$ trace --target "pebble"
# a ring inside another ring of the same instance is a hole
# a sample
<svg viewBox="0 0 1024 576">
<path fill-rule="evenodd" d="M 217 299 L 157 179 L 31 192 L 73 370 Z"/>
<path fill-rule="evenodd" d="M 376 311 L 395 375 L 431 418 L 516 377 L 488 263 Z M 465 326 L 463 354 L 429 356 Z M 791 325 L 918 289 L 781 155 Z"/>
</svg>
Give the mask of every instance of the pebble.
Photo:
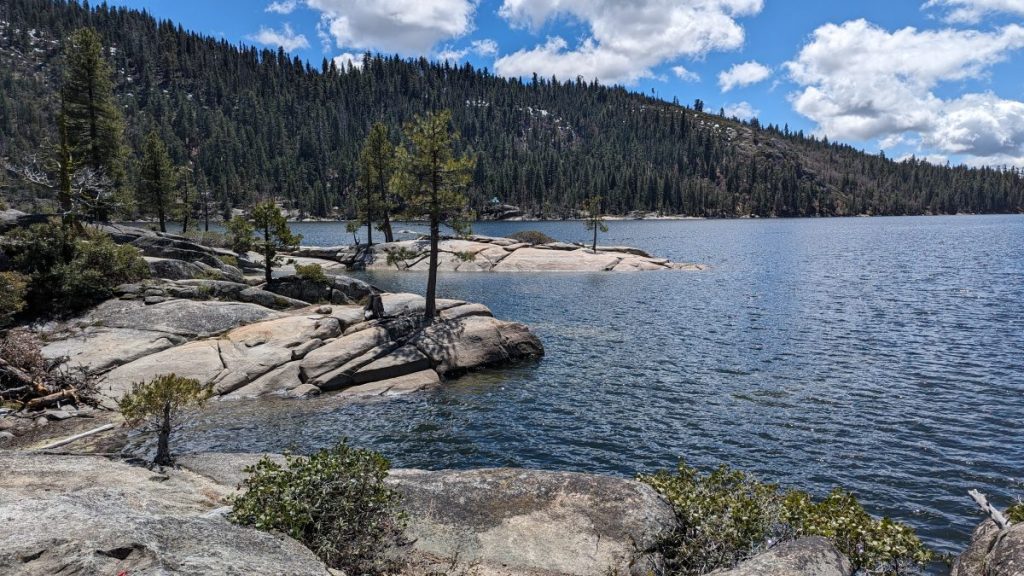
<svg viewBox="0 0 1024 576">
<path fill-rule="evenodd" d="M 15 435 L 10 432 L 6 431 L 0 431 L 0 442 L 5 442 L 15 438 Z"/>
<path fill-rule="evenodd" d="M 319 314 L 325 315 L 329 315 L 333 313 L 333 308 L 330 306 L 321 306 L 315 311 Z"/>
<path fill-rule="evenodd" d="M 41 416 L 35 419 L 35 425 L 38 427 L 44 427 L 48 425 L 49 421 L 45 416 Z"/>
<path fill-rule="evenodd" d="M 166 301 L 166 298 L 159 296 L 148 296 L 144 298 L 144 304 L 149 305 L 158 304 Z"/>
<path fill-rule="evenodd" d="M 46 411 L 44 415 L 48 418 L 54 420 L 65 420 L 73 417 L 74 415 L 68 411 L 63 409 L 59 409 L 55 410 L 51 409 Z"/>
</svg>

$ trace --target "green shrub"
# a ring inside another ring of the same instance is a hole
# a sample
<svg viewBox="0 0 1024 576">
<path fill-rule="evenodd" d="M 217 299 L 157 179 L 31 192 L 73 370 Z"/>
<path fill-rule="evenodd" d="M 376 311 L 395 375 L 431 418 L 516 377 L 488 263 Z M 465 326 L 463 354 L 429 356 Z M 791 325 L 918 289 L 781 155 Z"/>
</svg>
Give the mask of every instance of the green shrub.
<svg viewBox="0 0 1024 576">
<path fill-rule="evenodd" d="M 7 249 L 15 270 L 32 278 L 26 296 L 28 310 L 36 314 L 48 314 L 62 315 L 82 310 L 113 296 L 113 288 L 121 284 L 138 281 L 149 276 L 149 268 L 137 249 L 127 245 L 117 245 L 107 234 L 89 229 L 79 231 L 55 222 L 17 230 L 9 234 Z"/>
<path fill-rule="evenodd" d="M 233 522 L 269 531 L 279 531 L 296 539 L 312 550 L 329 566 L 349 574 L 383 574 L 397 571 L 397 561 L 389 552 L 400 540 L 406 519 L 400 509 L 400 495 L 384 483 L 390 463 L 377 452 L 353 448 L 343 441 L 336 446 L 307 457 L 286 456 L 287 462 L 283 467 L 266 457 L 245 471 L 251 475 L 242 483 L 242 493 L 233 499 L 233 510 L 228 518 Z"/>
<path fill-rule="evenodd" d="M 1024 523 L 1024 502 L 1018 502 L 1007 509 L 1006 515 L 1009 521 L 1015 523 Z"/>
<path fill-rule="evenodd" d="M 513 233 L 508 237 L 519 242 L 526 243 L 533 245 L 546 244 L 555 242 L 555 240 L 542 232 L 533 230 L 526 230 Z"/>
<path fill-rule="evenodd" d="M 222 248 L 232 248 L 232 238 L 228 235 L 217 232 L 190 230 L 180 234 L 191 241 L 201 245 Z"/>
<path fill-rule="evenodd" d="M 918 573 L 932 558 L 932 554 L 921 542 L 910 527 L 886 518 L 876 519 L 867 513 L 852 494 L 838 489 L 819 502 L 815 502 L 807 493 L 798 491 L 781 492 L 776 485 L 764 483 L 722 465 L 707 476 L 681 462 L 676 474 L 663 472 L 639 478 L 664 495 L 674 507 L 679 524 L 674 534 L 662 544 L 671 574 L 688 576 L 703 574 L 719 568 L 729 568 L 775 542 L 799 537 L 816 535 L 828 538 L 847 556 L 858 573 L 889 576 Z"/>
<path fill-rule="evenodd" d="M 326 282 L 327 278 L 321 265 L 316 263 L 305 265 L 295 264 L 296 275 L 305 280 L 316 282 Z"/>
<path fill-rule="evenodd" d="M 228 255 L 223 255 L 218 257 L 224 264 L 238 268 L 239 266 L 239 261 L 237 257 Z"/>
<path fill-rule="evenodd" d="M 27 293 L 30 280 L 28 276 L 15 272 L 9 271 L 7 272 L 0 272 L 0 326 L 3 326 L 9 322 L 13 316 L 25 308 L 26 304 L 25 297 Z"/>
<path fill-rule="evenodd" d="M 118 407 L 129 426 L 140 426 L 158 433 L 158 447 L 154 463 L 162 466 L 172 464 L 173 460 L 169 446 L 170 435 L 187 409 L 203 405 L 210 395 L 209 387 L 201 385 L 199 381 L 171 374 L 158 376 L 147 383 L 136 383 L 130 392 L 119 401 Z"/>
<path fill-rule="evenodd" d="M 767 541 L 779 538 L 777 520 L 781 510 L 781 500 L 776 486 L 759 482 L 738 471 L 721 466 L 706 476 L 680 462 L 676 475 L 664 472 L 640 478 L 665 496 L 675 509 L 679 528 L 665 543 L 665 552 L 671 573 L 688 576 L 704 574 L 718 568 L 730 567 L 751 555 Z"/>
<path fill-rule="evenodd" d="M 230 248 L 235 252 L 239 254 L 244 254 L 254 249 L 254 241 L 253 237 L 254 229 L 252 224 L 245 217 L 236 216 L 227 222 L 226 226 L 228 230 L 230 241 Z"/>
<path fill-rule="evenodd" d="M 475 261 L 477 254 L 471 251 L 459 251 L 453 253 L 460 261 L 465 262 L 470 262 Z"/>
</svg>

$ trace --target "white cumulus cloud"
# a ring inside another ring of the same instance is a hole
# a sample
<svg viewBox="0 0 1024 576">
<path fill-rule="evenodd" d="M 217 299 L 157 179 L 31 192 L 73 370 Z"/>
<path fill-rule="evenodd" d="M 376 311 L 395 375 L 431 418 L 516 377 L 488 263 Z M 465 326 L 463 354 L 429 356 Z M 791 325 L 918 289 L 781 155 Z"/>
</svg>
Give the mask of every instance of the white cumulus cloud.
<svg viewBox="0 0 1024 576">
<path fill-rule="evenodd" d="M 454 62 L 458 62 L 471 54 L 483 57 L 495 55 L 498 50 L 498 45 L 494 40 L 488 39 L 477 40 L 472 41 L 468 47 L 457 49 L 448 46 L 437 54 L 438 60 Z"/>
<path fill-rule="evenodd" d="M 326 30 L 334 40 L 336 47 L 399 53 L 405 56 L 414 56 L 430 54 L 436 45 L 442 41 L 458 38 L 472 31 L 477 0 L 306 0 L 308 6 L 321 12 Z"/>
<path fill-rule="evenodd" d="M 749 120 L 756 117 L 760 114 L 760 110 L 756 109 L 749 103 L 745 101 L 733 104 L 727 104 L 724 108 L 725 116 L 730 118 L 734 117 L 743 120 Z"/>
<path fill-rule="evenodd" d="M 946 8 L 945 20 L 949 22 L 973 24 L 981 21 L 984 17 L 994 14 L 1003 13 L 1018 16 L 1024 16 L 1024 0 L 930 0 L 924 4 L 922 8 Z"/>
<path fill-rule="evenodd" d="M 680 65 L 672 67 L 672 71 L 679 79 L 690 82 L 695 82 L 700 80 L 700 76 L 696 73 L 691 71 Z"/>
<path fill-rule="evenodd" d="M 279 46 L 288 51 L 299 49 L 309 48 L 310 45 L 306 37 L 302 34 L 296 34 L 289 24 L 285 23 L 281 32 L 272 28 L 262 27 L 258 33 L 249 37 L 250 40 L 266 46 Z"/>
<path fill-rule="evenodd" d="M 266 12 L 272 12 L 280 14 L 289 14 L 294 11 L 298 4 L 298 0 L 278 0 L 270 3 L 265 9 Z"/>
<path fill-rule="evenodd" d="M 339 71 L 345 71 L 349 65 L 350 66 L 356 69 L 361 69 L 363 65 L 363 55 L 347 52 L 339 55 L 333 58 L 333 61 Z"/>
<path fill-rule="evenodd" d="M 544 43 L 503 56 L 495 62 L 496 73 L 506 76 L 528 76 L 534 73 L 568 79 L 580 76 L 608 83 L 633 83 L 642 78 L 653 77 L 652 67 L 683 57 L 700 57 L 712 51 L 737 49 L 743 45 L 745 34 L 736 18 L 757 14 L 764 7 L 762 0 L 606 0 L 504 0 L 498 13 L 514 26 L 537 29 L 550 20 L 566 17 L 581 22 L 589 28 L 589 34 L 572 47 L 563 37 L 549 37 Z"/>
<path fill-rule="evenodd" d="M 1024 157 L 1024 103 L 1004 99 L 992 94 L 965 94 L 953 99 L 943 99 L 934 93 L 941 84 L 983 77 L 991 66 L 1006 60 L 1011 52 L 1024 47 L 1024 26 L 1010 25 L 988 32 L 955 29 L 919 30 L 911 27 L 890 32 L 860 19 L 839 24 L 828 24 L 818 28 L 794 60 L 786 64 L 792 80 L 803 87 L 790 97 L 795 110 L 817 122 L 822 132 L 833 138 L 864 140 L 875 138 L 892 141 L 894 136 L 907 132 L 918 133 L 922 146 L 974 158 L 980 164 L 986 159 Z"/>
<path fill-rule="evenodd" d="M 755 61 L 750 61 L 732 66 L 729 70 L 721 72 L 718 77 L 719 85 L 723 92 L 727 92 L 737 87 L 742 87 L 754 84 L 765 80 L 770 77 L 772 73 L 771 69 Z"/>
</svg>

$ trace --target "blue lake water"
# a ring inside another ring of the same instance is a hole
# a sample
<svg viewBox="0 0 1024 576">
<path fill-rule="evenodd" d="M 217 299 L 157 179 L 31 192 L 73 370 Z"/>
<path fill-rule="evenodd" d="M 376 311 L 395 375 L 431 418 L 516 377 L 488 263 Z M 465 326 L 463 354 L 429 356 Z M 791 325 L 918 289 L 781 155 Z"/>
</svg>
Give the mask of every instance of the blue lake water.
<svg viewBox="0 0 1024 576">
<path fill-rule="evenodd" d="M 329 395 L 315 400 L 218 403 L 183 433 L 188 450 L 309 452 L 347 436 L 353 443 L 381 450 L 399 467 L 443 468 L 518 466 L 630 475 L 673 466 L 680 457 L 703 468 L 726 463 L 757 473 L 761 478 L 823 494 L 836 485 L 853 490 L 871 511 L 909 521 L 934 548 L 961 551 L 980 516 L 965 491 L 978 487 L 1003 507 L 1024 493 L 1024 216 L 942 217 L 774 220 L 610 222 L 601 243 L 633 245 L 675 260 L 710 264 L 709 271 L 620 274 L 441 274 L 440 296 L 483 302 L 500 318 L 526 322 L 542 337 L 548 356 L 538 362 L 468 375 L 436 391 L 388 401 L 345 403 Z M 560 240 L 585 241 L 588 233 L 579 222 L 478 223 L 476 233 L 502 236 L 521 229 L 539 229 Z M 338 244 L 348 241 L 342 224 L 295 224 L 307 244 Z M 369 279 L 386 290 L 423 292 L 424 274 L 375 273 Z"/>
</svg>

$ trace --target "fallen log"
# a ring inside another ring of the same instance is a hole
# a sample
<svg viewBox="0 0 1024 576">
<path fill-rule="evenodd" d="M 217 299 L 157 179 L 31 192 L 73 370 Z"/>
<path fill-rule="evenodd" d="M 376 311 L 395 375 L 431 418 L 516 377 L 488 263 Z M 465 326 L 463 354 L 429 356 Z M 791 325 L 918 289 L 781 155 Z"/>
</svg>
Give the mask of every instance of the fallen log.
<svg viewBox="0 0 1024 576">
<path fill-rule="evenodd" d="M 986 496 L 975 489 L 971 489 L 968 493 L 985 513 L 994 521 L 1001 530 L 1005 530 L 1009 527 L 1010 523 L 1002 513 L 988 502 Z"/>
<path fill-rule="evenodd" d="M 107 424 L 97 428 L 46 445 L 37 449 L 38 451 L 49 450 L 66 445 L 86 437 L 110 430 L 115 428 L 115 424 Z"/>
<path fill-rule="evenodd" d="M 75 389 L 68 389 L 41 397 L 30 400 L 25 405 L 25 410 L 32 411 L 50 406 L 64 400 L 69 400 L 77 403 L 77 397 Z"/>
</svg>

